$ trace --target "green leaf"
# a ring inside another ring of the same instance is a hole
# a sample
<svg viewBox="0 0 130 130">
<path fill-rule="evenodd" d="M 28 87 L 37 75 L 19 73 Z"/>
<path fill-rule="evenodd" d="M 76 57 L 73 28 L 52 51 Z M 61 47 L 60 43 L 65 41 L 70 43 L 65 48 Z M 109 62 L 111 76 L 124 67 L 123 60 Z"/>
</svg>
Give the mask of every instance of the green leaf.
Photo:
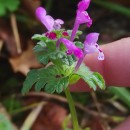
<svg viewBox="0 0 130 130">
<path fill-rule="evenodd" d="M 43 80 L 39 80 L 35 85 L 35 91 L 39 92 L 43 87 L 44 89 L 44 87 L 46 84 L 45 79 L 41 79 Z"/>
<path fill-rule="evenodd" d="M 18 0 L 4 0 L 4 3 L 7 9 L 12 12 L 18 9 L 18 7 L 20 3 L 20 1 Z"/>
<path fill-rule="evenodd" d="M 62 89 L 66 89 L 67 88 L 69 83 L 68 78 L 69 77 L 62 77 L 64 78 L 59 78 L 57 84 L 55 85 L 56 89 L 57 94 L 58 93 L 60 93 L 64 90 Z"/>
<path fill-rule="evenodd" d="M 0 3 L 0 16 L 4 16 L 6 13 L 5 5 L 1 2 Z"/>
<path fill-rule="evenodd" d="M 48 39 L 46 41 L 47 49 L 50 51 L 56 51 L 56 41 Z"/>
<path fill-rule="evenodd" d="M 22 91 L 23 94 L 27 93 L 31 88 L 34 83 L 35 85 L 35 90 L 38 91 L 39 91 L 44 88 L 45 91 L 49 93 L 54 93 L 56 91 L 57 93 L 61 93 L 68 85 L 69 81 L 69 77 L 64 77 L 58 70 L 56 66 L 52 65 L 47 68 L 43 68 L 35 70 L 31 70 L 28 74 L 24 83 L 24 85 Z"/>
<path fill-rule="evenodd" d="M 51 94 L 55 92 L 55 83 L 57 83 L 53 80 L 48 83 L 46 85 L 44 90 L 46 91 L 44 92 L 50 93 L 51 93 Z"/>
<path fill-rule="evenodd" d="M 92 74 L 92 78 L 94 82 L 98 85 L 100 89 L 105 89 L 105 82 L 102 76 L 102 75 L 97 72 L 93 72 Z"/>
<path fill-rule="evenodd" d="M 112 86 L 108 88 L 109 91 L 114 94 L 118 96 L 121 101 L 123 101 L 130 109 L 130 93 L 127 88 L 122 87 L 118 87 Z"/>
<path fill-rule="evenodd" d="M 69 79 L 69 84 L 75 84 L 80 78 L 80 76 L 76 74 L 72 74 Z"/>
<path fill-rule="evenodd" d="M 103 78 L 99 73 L 90 71 L 89 68 L 82 63 L 80 67 L 76 73 L 78 75 L 83 79 L 84 79 L 84 80 L 90 87 L 91 88 L 94 90 L 96 90 L 97 86 L 101 89 L 105 89 L 105 82 Z"/>
<path fill-rule="evenodd" d="M 36 54 L 37 58 L 39 62 L 44 64 L 48 64 L 49 60 L 49 55 L 50 57 L 52 53 L 51 52 L 47 52 L 47 50 L 44 50 L 44 51 L 37 53 Z"/>
<path fill-rule="evenodd" d="M 38 70 L 34 69 L 32 70 L 28 73 L 26 78 L 23 84 L 22 93 L 23 94 L 24 94 L 28 93 L 32 86 L 37 80 L 37 71 Z"/>
<path fill-rule="evenodd" d="M 65 54 L 62 59 L 62 62 L 67 65 L 70 66 L 76 61 L 75 57 L 72 55 L 67 55 Z"/>
<path fill-rule="evenodd" d="M 76 33 L 75 39 L 76 37 L 78 40 L 79 37 L 82 33 L 83 32 L 78 30 Z M 70 37 L 72 33 L 72 30 L 67 30 L 67 31 L 69 35 Z"/>
<path fill-rule="evenodd" d="M 19 6 L 20 2 L 19 0 L 0 0 L 0 16 L 4 16 L 8 10 L 9 11 L 12 12 L 17 10 Z"/>
<path fill-rule="evenodd" d="M 33 40 L 37 40 L 46 41 L 48 39 L 45 35 L 41 34 L 34 34 L 32 37 Z"/>
<path fill-rule="evenodd" d="M 33 49 L 34 52 L 37 53 L 42 51 L 46 51 L 44 50 L 46 49 L 39 44 L 37 44 Z"/>
<path fill-rule="evenodd" d="M 0 113 L 0 130 L 14 130 L 13 126 L 8 118 L 2 113 Z"/>
<path fill-rule="evenodd" d="M 77 41 L 75 42 L 74 42 L 76 46 L 82 49 L 83 49 L 84 45 L 82 42 Z"/>
</svg>

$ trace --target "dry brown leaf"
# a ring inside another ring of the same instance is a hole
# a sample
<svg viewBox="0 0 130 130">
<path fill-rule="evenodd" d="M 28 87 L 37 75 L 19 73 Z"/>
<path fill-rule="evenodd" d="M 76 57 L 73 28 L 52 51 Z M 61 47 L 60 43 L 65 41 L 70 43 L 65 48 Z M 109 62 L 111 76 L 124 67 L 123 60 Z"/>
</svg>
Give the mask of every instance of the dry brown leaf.
<svg viewBox="0 0 130 130">
<path fill-rule="evenodd" d="M 10 25 L 4 21 L 5 22 L 0 22 L 0 38 L 3 42 L 4 44 L 5 42 L 7 50 L 12 57 L 13 55 L 13 57 L 18 55 L 18 54 L 15 41 L 13 34 L 12 34 Z"/>
<path fill-rule="evenodd" d="M 33 48 L 33 46 L 30 41 L 29 44 L 27 45 L 29 45 L 27 50 L 23 51 L 23 53 L 17 57 L 13 58 L 10 58 L 9 61 L 11 64 L 14 71 L 15 72 L 20 72 L 25 75 L 27 74 L 31 67 L 32 68 L 37 68 L 41 66 L 37 61 L 37 60 L 32 50 Z"/>
</svg>

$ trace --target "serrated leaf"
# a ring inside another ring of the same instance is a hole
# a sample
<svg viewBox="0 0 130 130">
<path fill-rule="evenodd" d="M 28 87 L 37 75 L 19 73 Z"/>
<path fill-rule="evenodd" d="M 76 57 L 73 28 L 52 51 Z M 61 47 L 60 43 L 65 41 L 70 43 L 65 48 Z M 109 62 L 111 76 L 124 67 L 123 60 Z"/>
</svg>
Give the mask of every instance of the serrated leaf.
<svg viewBox="0 0 130 130">
<path fill-rule="evenodd" d="M 44 49 L 41 45 L 37 44 L 33 49 L 33 50 L 36 54 L 38 52 L 45 51 L 45 47 Z"/>
<path fill-rule="evenodd" d="M 64 78 L 59 78 L 57 84 L 55 85 L 56 89 L 57 94 L 58 93 L 60 93 L 64 90 L 62 89 L 66 89 L 68 86 L 69 82 L 68 81 L 68 77 L 62 77 Z"/>
<path fill-rule="evenodd" d="M 55 91 L 59 93 L 63 91 L 63 89 L 65 89 L 68 85 L 69 81 L 69 77 L 63 77 L 63 76 L 58 70 L 56 66 L 52 65 L 47 68 L 43 68 L 35 70 L 31 70 L 28 74 L 26 79 L 24 83 L 24 85 L 22 91 L 23 94 L 28 92 L 31 88 L 34 83 L 35 85 L 35 89 L 36 91 L 40 91 L 43 87 L 45 91 L 49 93 L 54 93 Z"/>
<path fill-rule="evenodd" d="M 47 49 L 50 51 L 56 51 L 56 41 L 48 39 L 46 41 Z"/>
<path fill-rule="evenodd" d="M 102 75 L 97 72 L 93 72 L 92 74 L 92 78 L 94 82 L 98 85 L 100 89 L 105 89 L 105 82 L 102 76 Z"/>
<path fill-rule="evenodd" d="M 36 53 L 37 58 L 39 62 L 44 64 L 48 64 L 49 60 L 49 57 L 50 53 L 48 52 L 45 51 L 47 50 L 43 51 L 38 53 Z"/>
<path fill-rule="evenodd" d="M 38 70 L 34 69 L 30 71 L 27 75 L 26 79 L 23 84 L 22 93 L 23 94 L 24 94 L 28 93 L 32 86 L 37 80 L 37 71 Z"/>
<path fill-rule="evenodd" d="M 62 57 L 62 62 L 67 65 L 70 66 L 75 62 L 75 58 L 71 55 L 64 55 L 63 59 Z"/>
<path fill-rule="evenodd" d="M 43 80 L 39 80 L 35 85 L 35 91 L 39 92 L 43 87 L 44 89 L 44 87 L 46 84 L 45 79 L 41 79 Z"/>
<path fill-rule="evenodd" d="M 33 40 L 37 40 L 46 41 L 48 39 L 45 35 L 41 34 L 34 34 L 32 37 Z"/>
<path fill-rule="evenodd" d="M 44 92 L 50 93 L 51 93 L 51 94 L 55 92 L 55 86 L 54 86 L 56 82 L 53 80 L 51 82 L 47 83 L 44 90 L 46 91 Z"/>
<path fill-rule="evenodd" d="M 36 44 L 43 46 L 41 47 L 46 47 L 46 43 L 44 41 L 40 41 Z"/>
<path fill-rule="evenodd" d="M 76 73 L 77 74 L 83 79 L 84 79 L 84 80 L 89 86 L 91 88 L 94 90 L 96 90 L 97 86 L 101 89 L 105 89 L 105 82 L 103 78 L 99 73 L 90 71 L 90 69 L 82 63 L 82 64 L 79 69 Z"/>
</svg>

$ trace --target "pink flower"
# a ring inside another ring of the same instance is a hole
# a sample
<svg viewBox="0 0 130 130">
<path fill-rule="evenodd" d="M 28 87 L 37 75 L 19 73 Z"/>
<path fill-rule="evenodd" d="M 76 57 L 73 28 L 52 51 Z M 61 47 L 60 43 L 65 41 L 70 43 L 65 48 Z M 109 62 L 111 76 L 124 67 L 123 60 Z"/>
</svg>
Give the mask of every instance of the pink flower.
<svg viewBox="0 0 130 130">
<path fill-rule="evenodd" d="M 92 25 L 92 21 L 90 17 L 89 18 L 89 14 L 85 11 L 89 6 L 90 2 L 90 0 L 83 0 L 78 3 L 78 7 L 77 11 L 76 18 L 73 30 L 72 31 L 71 37 L 70 40 L 73 41 L 75 37 L 75 36 L 80 24 L 82 24 L 86 23 L 87 27 L 90 27 Z"/>
<path fill-rule="evenodd" d="M 67 49 L 66 54 L 69 55 L 73 54 L 78 58 L 82 58 L 83 57 L 83 53 L 81 49 L 77 47 L 74 43 L 69 40 L 65 38 L 61 38 L 57 41 L 56 46 L 58 49 L 61 42 L 62 43 L 65 45 Z"/>
<path fill-rule="evenodd" d="M 54 20 L 51 16 L 46 14 L 46 10 L 44 8 L 40 7 L 39 6 L 36 10 L 36 12 L 35 12 L 37 17 L 44 25 L 47 29 L 49 31 L 60 29 L 62 24 L 65 24 L 63 23 L 65 22 L 60 19 L 58 19 Z"/>
<path fill-rule="evenodd" d="M 101 49 L 100 49 L 98 44 L 97 43 L 99 35 L 99 33 L 89 33 L 86 37 L 86 39 L 84 43 L 84 54 L 87 55 L 85 54 L 90 54 L 96 52 L 98 52 L 99 53 L 98 58 L 98 60 L 104 60 L 104 55 Z"/>
<path fill-rule="evenodd" d="M 92 21 L 87 12 L 85 11 L 81 11 L 77 10 L 77 14 L 76 19 L 77 24 L 82 24 L 86 23 L 87 27 L 90 27 L 92 25 Z"/>
<path fill-rule="evenodd" d="M 99 33 L 89 33 L 86 37 L 86 38 L 84 42 L 84 57 L 82 57 L 79 59 L 78 60 L 77 65 L 76 63 L 75 71 L 77 71 L 83 61 L 84 58 L 86 54 L 90 54 L 96 52 L 98 52 L 99 53 L 98 58 L 98 60 L 104 60 L 104 54 L 101 49 L 100 49 L 98 44 L 97 43 L 99 35 Z"/>
<path fill-rule="evenodd" d="M 91 0 L 83 0 L 79 2 L 78 5 L 78 10 L 83 11 L 84 11 L 89 7 L 90 1 Z"/>
</svg>

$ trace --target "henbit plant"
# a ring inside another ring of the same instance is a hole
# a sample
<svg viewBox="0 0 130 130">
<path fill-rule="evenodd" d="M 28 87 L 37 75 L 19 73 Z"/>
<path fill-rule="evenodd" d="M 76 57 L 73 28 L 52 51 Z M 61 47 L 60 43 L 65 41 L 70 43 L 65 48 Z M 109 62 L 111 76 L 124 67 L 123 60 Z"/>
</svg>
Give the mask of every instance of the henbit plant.
<svg viewBox="0 0 130 130">
<path fill-rule="evenodd" d="M 48 31 L 42 34 L 36 34 L 31 38 L 39 41 L 36 45 L 33 50 L 36 54 L 38 61 L 46 66 L 39 69 L 33 69 L 28 73 L 25 81 L 23 85 L 22 93 L 24 94 L 28 93 L 32 86 L 35 85 L 35 91 L 41 91 L 43 90 L 48 93 L 53 93 L 55 92 L 60 93 L 63 91 L 65 92 L 69 105 L 72 118 L 73 125 L 73 129 L 75 130 L 79 130 L 80 129 L 78 123 L 75 108 L 74 103 L 69 90 L 69 86 L 76 83 L 79 79 L 83 79 L 93 90 L 97 90 L 97 86 L 101 89 L 105 89 L 105 83 L 103 78 L 100 74 L 96 72 L 92 72 L 83 62 L 84 57 L 88 54 L 96 52 L 98 52 L 98 60 L 104 60 L 104 55 L 102 51 L 99 47 L 97 43 L 99 34 L 94 32 L 87 35 L 85 40 L 84 43 L 78 41 L 79 37 L 82 33 L 82 32 L 78 30 L 79 25 L 84 23 L 89 27 L 90 27 L 92 23 L 92 19 L 90 18 L 88 14 L 85 10 L 89 7 L 90 1 L 91 0 L 81 0 L 78 4 L 78 6 L 76 18 L 73 30 L 69 30 L 61 29 L 61 25 L 64 24 L 63 20 L 59 19 L 54 20 L 51 16 L 47 15 L 46 11 L 43 7 L 38 7 L 36 10 L 36 15 L 38 19 L 42 22 L 47 29 Z"/>
</svg>

